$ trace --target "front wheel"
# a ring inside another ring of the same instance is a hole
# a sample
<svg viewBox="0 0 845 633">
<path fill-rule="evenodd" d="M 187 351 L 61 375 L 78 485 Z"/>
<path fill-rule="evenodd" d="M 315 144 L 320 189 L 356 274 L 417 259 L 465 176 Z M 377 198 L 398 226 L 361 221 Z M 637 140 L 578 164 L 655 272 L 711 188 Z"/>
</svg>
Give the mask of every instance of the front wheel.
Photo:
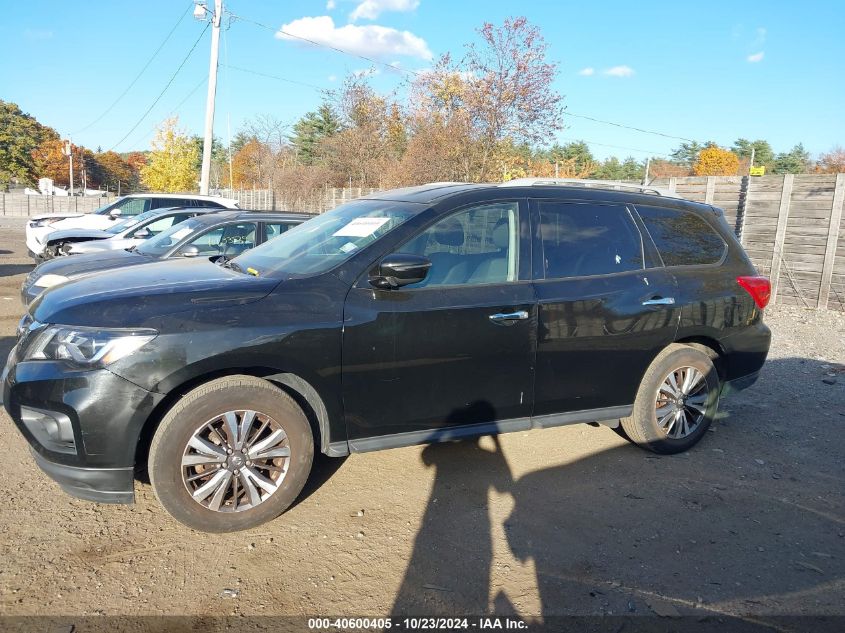
<svg viewBox="0 0 845 633">
<path fill-rule="evenodd" d="M 174 518 L 191 528 L 208 532 L 227 532 L 248 529 L 277 517 L 291 505 L 304 486 L 312 465 L 314 444 L 310 425 L 304 413 L 289 396 L 267 381 L 249 376 L 232 376 L 211 381 L 189 392 L 165 415 L 151 443 L 148 467 L 152 486 L 159 501 Z"/>
<path fill-rule="evenodd" d="M 693 446 L 703 437 L 717 413 L 720 388 L 720 383 L 717 371 L 710 357 L 698 349 L 679 344 L 672 344 L 660 353 L 648 368 L 639 387 L 632 415 L 621 420 L 621 425 L 628 438 L 639 446 L 658 453 L 671 454 L 682 452 Z"/>
</svg>

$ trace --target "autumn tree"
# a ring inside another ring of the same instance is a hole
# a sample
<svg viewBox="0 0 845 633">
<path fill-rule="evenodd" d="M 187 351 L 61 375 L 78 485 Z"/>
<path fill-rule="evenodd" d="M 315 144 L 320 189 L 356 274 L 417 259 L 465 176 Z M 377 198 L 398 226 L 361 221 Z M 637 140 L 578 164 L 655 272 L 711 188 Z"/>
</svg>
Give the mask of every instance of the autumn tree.
<svg viewBox="0 0 845 633">
<path fill-rule="evenodd" d="M 51 178 L 56 186 L 69 187 L 69 159 L 64 153 L 65 143 L 56 137 L 44 141 L 31 152 L 32 170 L 35 180 L 42 178 Z M 102 170 L 98 164 L 93 153 L 88 149 L 78 145 L 71 145 L 71 151 L 73 158 L 74 180 L 74 189 L 99 187 L 102 180 Z"/>
<path fill-rule="evenodd" d="M 650 162 L 649 171 L 649 179 L 658 178 L 679 177 L 683 177 L 691 175 L 691 168 L 685 165 L 680 164 L 667 160 L 659 158 L 652 158 Z"/>
<path fill-rule="evenodd" d="M 699 152 L 698 158 L 693 167 L 694 174 L 698 176 L 719 176 L 736 175 L 739 168 L 739 158 L 732 152 L 715 146 L 711 146 L 704 149 Z"/>
<path fill-rule="evenodd" d="M 266 159 L 270 149 L 254 138 L 245 143 L 234 155 L 232 159 L 233 185 L 238 188 L 260 187 L 264 181 Z"/>
<path fill-rule="evenodd" d="M 196 169 L 198 154 L 196 144 L 184 131 L 178 128 L 178 116 L 164 120 L 158 129 L 146 164 L 141 169 L 142 183 L 151 190 L 165 192 L 192 191 L 196 189 L 199 175 Z"/>
<path fill-rule="evenodd" d="M 122 158 L 119 154 L 113 151 L 108 151 L 95 154 L 94 158 L 100 169 L 102 181 L 101 184 L 111 190 L 117 191 L 119 188 L 123 190 L 131 189 L 134 185 L 136 180 L 136 173 L 127 161 Z"/>
<path fill-rule="evenodd" d="M 586 177 L 594 172 L 597 167 L 597 164 L 593 155 L 586 142 L 582 141 L 575 141 L 560 145 L 556 144 L 550 148 L 548 155 L 551 163 L 558 163 L 558 173 L 561 174 L 561 164 L 566 164 L 568 173 L 573 171 L 586 174 L 578 177 Z M 577 177 L 568 175 L 563 177 Z"/>
<path fill-rule="evenodd" d="M 828 152 L 820 155 L 816 169 L 822 173 L 845 173 L 845 149 L 838 145 Z"/>
<path fill-rule="evenodd" d="M 34 153 L 45 141 L 59 141 L 59 136 L 55 130 L 40 123 L 33 117 L 23 112 L 16 104 L 0 100 L 0 187 L 5 187 L 13 179 L 26 184 L 34 185 L 39 176 L 34 161 Z"/>
</svg>

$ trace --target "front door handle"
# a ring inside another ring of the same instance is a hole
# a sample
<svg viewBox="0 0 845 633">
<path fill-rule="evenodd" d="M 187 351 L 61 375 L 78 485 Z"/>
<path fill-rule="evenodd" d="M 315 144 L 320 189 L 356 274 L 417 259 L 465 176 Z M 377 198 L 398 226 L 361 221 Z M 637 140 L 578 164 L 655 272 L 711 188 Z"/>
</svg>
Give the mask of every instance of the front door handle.
<svg viewBox="0 0 845 633">
<path fill-rule="evenodd" d="M 489 315 L 489 319 L 494 323 L 504 325 L 509 325 L 518 320 L 527 320 L 529 315 L 527 311 L 522 310 L 510 313 L 498 313 Z"/>
<path fill-rule="evenodd" d="M 674 305 L 676 300 L 672 297 L 654 297 L 642 302 L 642 306 L 663 305 Z"/>
</svg>

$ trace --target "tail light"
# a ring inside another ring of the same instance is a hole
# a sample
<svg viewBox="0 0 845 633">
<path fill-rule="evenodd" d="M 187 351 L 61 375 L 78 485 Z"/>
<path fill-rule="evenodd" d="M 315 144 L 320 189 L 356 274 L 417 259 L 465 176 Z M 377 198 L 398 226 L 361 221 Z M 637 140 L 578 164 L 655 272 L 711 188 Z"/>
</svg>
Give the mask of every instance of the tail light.
<svg viewBox="0 0 845 633">
<path fill-rule="evenodd" d="M 764 309 L 769 301 L 771 293 L 771 285 L 769 279 L 764 276 L 738 276 L 737 283 L 749 293 L 759 308 Z"/>
</svg>

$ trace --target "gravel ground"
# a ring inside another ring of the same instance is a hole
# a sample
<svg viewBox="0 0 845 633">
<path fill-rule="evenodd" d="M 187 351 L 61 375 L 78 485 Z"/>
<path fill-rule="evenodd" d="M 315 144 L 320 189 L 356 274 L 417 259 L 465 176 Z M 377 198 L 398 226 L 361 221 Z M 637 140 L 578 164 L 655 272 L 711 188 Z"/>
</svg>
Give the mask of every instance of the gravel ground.
<svg viewBox="0 0 845 633">
<path fill-rule="evenodd" d="M 757 623 L 781 615 L 845 615 L 845 365 L 845 314 L 776 307 L 766 314 L 775 339 L 763 376 L 754 387 L 723 402 L 719 420 L 700 444 L 683 456 L 657 457 L 627 444 L 611 430 L 581 425 L 457 443 L 394 450 L 337 460 L 322 459 L 298 504 L 279 519 L 252 531 L 228 535 L 198 534 L 172 521 L 158 505 L 149 486 L 138 484 L 135 506 L 97 505 L 65 496 L 31 461 L 26 444 L 3 411 L 0 415 L 0 499 L 0 615 L 61 614 L 77 617 L 96 614 L 321 615 L 516 613 L 528 618 L 557 614 L 658 614 L 735 615 Z M 21 220 L 0 220 L 0 358 L 5 358 L 21 311 L 17 288 L 30 267 L 23 248 Z"/>
</svg>

